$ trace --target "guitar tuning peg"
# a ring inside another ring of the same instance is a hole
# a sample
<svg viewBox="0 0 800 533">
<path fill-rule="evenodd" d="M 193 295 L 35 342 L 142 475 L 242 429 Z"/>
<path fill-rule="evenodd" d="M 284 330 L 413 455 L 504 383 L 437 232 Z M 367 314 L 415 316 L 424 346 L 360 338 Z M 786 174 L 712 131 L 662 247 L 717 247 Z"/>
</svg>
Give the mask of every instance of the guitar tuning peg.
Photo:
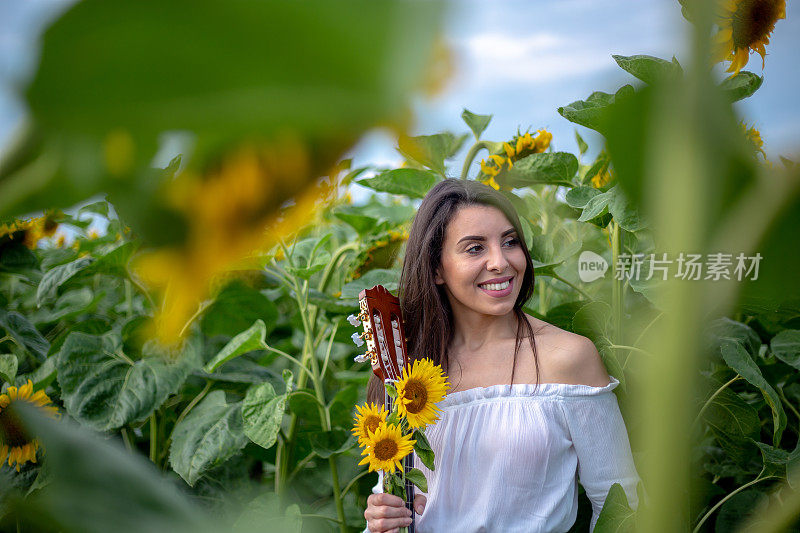
<svg viewBox="0 0 800 533">
<path fill-rule="evenodd" d="M 361 323 L 359 319 L 359 318 L 352 314 L 347 317 L 348 322 L 353 326 L 358 327 Z"/>
<path fill-rule="evenodd" d="M 363 346 L 364 342 L 361 338 L 361 337 L 358 333 L 354 333 L 351 337 L 356 346 L 358 347 Z"/>
<path fill-rule="evenodd" d="M 370 361 L 370 358 L 365 354 L 358 354 L 354 359 L 355 362 L 362 363 Z"/>
</svg>

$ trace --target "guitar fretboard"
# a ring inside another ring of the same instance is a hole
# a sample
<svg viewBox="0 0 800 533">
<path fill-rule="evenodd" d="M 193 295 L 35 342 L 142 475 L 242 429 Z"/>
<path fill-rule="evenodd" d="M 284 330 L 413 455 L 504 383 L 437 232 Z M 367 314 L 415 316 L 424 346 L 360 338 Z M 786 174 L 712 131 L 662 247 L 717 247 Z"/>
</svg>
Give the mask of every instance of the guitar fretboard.
<svg viewBox="0 0 800 533">
<path fill-rule="evenodd" d="M 403 468 L 406 475 L 405 490 L 405 507 L 411 511 L 412 522 L 408 527 L 408 533 L 415 533 L 415 512 L 413 508 L 414 492 L 415 492 L 414 485 L 411 481 L 408 480 L 407 475 L 414 467 L 414 453 L 413 450 L 403 458 Z M 385 393 L 385 406 L 387 411 L 391 413 L 394 407 L 394 399 L 387 393 Z M 386 488 L 385 481 L 384 483 L 384 491 Z"/>
</svg>

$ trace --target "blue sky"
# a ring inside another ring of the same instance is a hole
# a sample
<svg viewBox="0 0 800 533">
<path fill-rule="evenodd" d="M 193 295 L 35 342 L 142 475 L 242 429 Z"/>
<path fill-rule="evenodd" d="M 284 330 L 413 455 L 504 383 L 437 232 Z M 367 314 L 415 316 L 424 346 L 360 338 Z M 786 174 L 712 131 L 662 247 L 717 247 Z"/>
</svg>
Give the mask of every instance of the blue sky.
<svg viewBox="0 0 800 533">
<path fill-rule="evenodd" d="M 482 137 L 493 140 L 506 140 L 518 130 L 546 128 L 553 133 L 554 149 L 577 152 L 573 125 L 556 113 L 558 107 L 587 96 L 596 89 L 611 92 L 633 79 L 617 66 L 611 55 L 649 54 L 669 59 L 674 53 L 680 61 L 687 24 L 682 18 L 677 0 L 563 0 L 552 2 L 509 0 L 452 0 L 444 33 L 455 57 L 455 75 L 443 92 L 431 99 L 419 97 L 414 100 L 416 123 L 412 134 L 429 134 L 445 131 L 460 133 L 469 131 L 459 117 L 463 108 L 495 117 Z M 797 58 L 800 51 L 800 5 L 787 1 L 787 18 L 778 22 L 768 47 L 764 84 L 754 97 L 737 104 L 743 119 L 760 129 L 769 159 L 777 159 L 777 154 L 797 155 L 800 141 L 800 71 Z M 66 0 L 3 0 L 0 4 L 0 148 L 5 146 L 25 114 L 24 106 L 15 96 L 14 87 L 21 85 L 35 66 L 37 37 L 46 23 L 70 2 Z M 383 129 L 368 132 L 349 154 L 357 165 L 395 165 L 403 161 L 395 149 L 396 140 Z M 590 145 L 590 157 L 599 149 L 600 139 L 584 127 L 578 129 Z M 746 69 L 761 73 L 760 56 L 753 55 Z M 355 186 L 356 199 L 367 191 Z M 454 164 L 453 174 L 460 171 L 460 163 Z"/>
</svg>

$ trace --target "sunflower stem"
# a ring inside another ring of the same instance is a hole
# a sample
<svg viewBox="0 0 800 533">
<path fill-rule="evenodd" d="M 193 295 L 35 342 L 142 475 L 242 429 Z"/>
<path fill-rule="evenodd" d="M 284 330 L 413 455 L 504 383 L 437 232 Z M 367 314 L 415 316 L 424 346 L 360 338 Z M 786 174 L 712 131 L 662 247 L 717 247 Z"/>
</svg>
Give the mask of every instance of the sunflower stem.
<svg viewBox="0 0 800 533">
<path fill-rule="evenodd" d="M 156 416 L 155 412 L 150 415 L 150 445 L 149 456 L 151 461 L 156 465 L 157 457 L 157 425 Z"/>
<path fill-rule="evenodd" d="M 465 157 L 464 163 L 462 168 L 461 179 L 464 180 L 468 179 L 468 175 L 470 167 L 475 158 L 477 154 L 481 149 L 485 149 L 490 152 L 488 141 L 483 141 L 478 141 L 472 146 L 468 152 Z"/>
<path fill-rule="evenodd" d="M 336 456 L 331 454 L 329 461 L 333 486 L 333 493 L 335 500 L 341 533 L 347 533 L 346 520 L 344 512 L 343 501 L 341 496 L 341 492 L 338 475 L 338 468 L 336 464 Z"/>
</svg>

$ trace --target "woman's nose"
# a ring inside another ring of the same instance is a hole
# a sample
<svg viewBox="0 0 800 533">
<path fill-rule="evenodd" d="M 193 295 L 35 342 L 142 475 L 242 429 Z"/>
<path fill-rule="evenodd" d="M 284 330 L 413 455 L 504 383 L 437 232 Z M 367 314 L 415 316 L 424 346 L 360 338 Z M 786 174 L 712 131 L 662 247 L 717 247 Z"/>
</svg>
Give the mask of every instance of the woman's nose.
<svg viewBox="0 0 800 533">
<path fill-rule="evenodd" d="M 490 247 L 487 262 L 487 270 L 496 270 L 500 272 L 504 272 L 509 264 L 501 247 L 497 246 L 498 247 Z"/>
</svg>

